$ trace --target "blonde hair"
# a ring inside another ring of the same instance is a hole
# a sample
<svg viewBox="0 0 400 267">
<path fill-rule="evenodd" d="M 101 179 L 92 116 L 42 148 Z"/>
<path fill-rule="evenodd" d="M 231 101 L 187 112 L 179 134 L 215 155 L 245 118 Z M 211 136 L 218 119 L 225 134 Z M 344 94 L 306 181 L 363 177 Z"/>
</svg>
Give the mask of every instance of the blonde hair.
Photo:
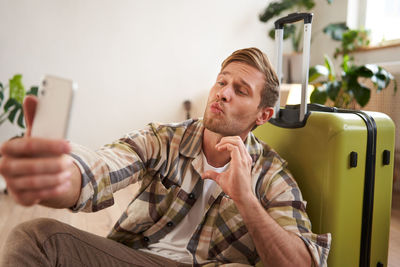
<svg viewBox="0 0 400 267">
<path fill-rule="evenodd" d="M 261 91 L 261 100 L 258 108 L 270 107 L 274 107 L 277 100 L 279 96 L 279 85 L 278 78 L 269 61 L 266 55 L 261 51 L 257 48 L 252 47 L 238 50 L 234 52 L 227 58 L 222 62 L 221 69 L 223 69 L 229 64 L 233 62 L 242 62 L 256 68 L 258 70 L 264 74 L 265 81 L 265 85 Z"/>
</svg>

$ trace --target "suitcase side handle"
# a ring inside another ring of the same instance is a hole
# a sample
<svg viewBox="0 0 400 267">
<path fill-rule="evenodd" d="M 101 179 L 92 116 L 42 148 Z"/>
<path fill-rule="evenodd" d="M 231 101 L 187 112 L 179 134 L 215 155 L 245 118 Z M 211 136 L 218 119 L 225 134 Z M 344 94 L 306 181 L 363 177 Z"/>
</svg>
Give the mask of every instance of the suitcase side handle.
<svg viewBox="0 0 400 267">
<path fill-rule="evenodd" d="M 313 15 L 313 13 L 292 13 L 285 17 L 279 19 L 275 21 L 275 58 L 276 70 L 278 78 L 279 83 L 281 83 L 282 75 L 282 56 L 283 34 L 283 27 L 285 24 L 292 23 L 302 20 L 304 21 L 303 47 L 302 64 L 302 90 L 300 108 L 299 120 L 300 122 L 304 120 L 307 113 L 307 102 L 308 74 L 310 54 L 311 32 L 311 26 Z M 273 119 L 277 119 L 280 109 L 280 93 L 278 99 L 276 106 L 275 104 Z"/>
<path fill-rule="evenodd" d="M 301 13 L 295 12 L 297 13 L 292 13 L 275 21 L 275 29 L 283 29 L 284 25 L 294 23 L 299 21 L 302 20 L 304 21 L 304 24 L 312 23 L 313 13 Z"/>
</svg>

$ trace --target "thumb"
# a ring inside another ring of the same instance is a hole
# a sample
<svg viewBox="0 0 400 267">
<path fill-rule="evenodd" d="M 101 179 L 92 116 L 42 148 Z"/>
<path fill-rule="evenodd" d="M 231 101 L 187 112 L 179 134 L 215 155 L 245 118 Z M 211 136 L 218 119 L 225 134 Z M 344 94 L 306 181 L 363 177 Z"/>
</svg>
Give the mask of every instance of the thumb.
<svg viewBox="0 0 400 267">
<path fill-rule="evenodd" d="M 220 173 L 210 170 L 209 170 L 207 171 L 202 174 L 202 178 L 205 179 L 211 179 L 215 181 L 216 183 L 219 177 Z"/>
<path fill-rule="evenodd" d="M 38 101 L 36 97 L 31 95 L 27 95 L 24 99 L 23 107 L 24 115 L 26 126 L 26 136 L 30 136 L 31 134 L 32 127 L 35 114 Z"/>
</svg>

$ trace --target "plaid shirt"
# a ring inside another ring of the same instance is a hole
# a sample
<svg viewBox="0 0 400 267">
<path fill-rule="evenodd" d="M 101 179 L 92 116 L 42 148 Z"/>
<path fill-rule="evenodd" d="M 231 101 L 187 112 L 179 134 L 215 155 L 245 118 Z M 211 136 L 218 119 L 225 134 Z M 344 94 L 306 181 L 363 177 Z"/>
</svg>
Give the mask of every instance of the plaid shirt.
<svg viewBox="0 0 400 267">
<path fill-rule="evenodd" d="M 107 237 L 135 249 L 142 248 L 159 240 L 173 229 L 189 211 L 200 194 L 203 187 L 203 181 L 200 176 L 203 170 L 203 161 L 201 153 L 204 126 L 201 120 L 190 120 L 177 124 L 150 124 L 146 129 L 132 132 L 114 143 L 106 146 L 95 152 L 74 144 L 71 154 L 82 173 L 82 186 L 80 198 L 72 210 L 92 212 L 111 206 L 114 202 L 112 193 L 133 183 L 139 183 L 139 188 L 127 208 Z M 311 232 L 311 224 L 305 210 L 306 204 L 296 183 L 287 169 L 287 164 L 277 153 L 249 133 L 245 145 L 253 160 L 252 173 L 252 183 L 254 192 L 265 209 L 283 228 L 298 235 L 306 244 L 316 265 L 326 265 L 331 239 L 330 234 L 317 235 Z M 193 226 L 194 232 L 187 246 L 188 251 L 193 255 L 193 265 L 209 264 L 211 266 L 232 262 L 254 265 L 262 265 L 261 261 L 251 237 L 233 201 L 217 186 L 206 206 L 207 210 L 200 224 Z"/>
</svg>

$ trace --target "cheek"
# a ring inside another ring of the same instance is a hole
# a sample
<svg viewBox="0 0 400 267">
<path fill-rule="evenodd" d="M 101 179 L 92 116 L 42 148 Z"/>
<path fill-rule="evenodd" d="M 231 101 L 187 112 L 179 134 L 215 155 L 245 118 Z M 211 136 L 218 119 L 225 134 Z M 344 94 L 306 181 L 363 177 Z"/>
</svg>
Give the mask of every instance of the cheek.
<svg viewBox="0 0 400 267">
<path fill-rule="evenodd" d="M 247 104 L 249 103 L 241 103 L 243 104 L 239 105 L 238 109 L 236 109 L 235 114 L 239 117 L 243 118 L 256 117 L 257 113 L 258 113 L 258 109 L 255 108 L 253 103 Z"/>
<path fill-rule="evenodd" d="M 209 92 L 208 98 L 208 102 L 216 98 L 217 89 L 216 91 L 215 87 L 213 87 Z"/>
</svg>

